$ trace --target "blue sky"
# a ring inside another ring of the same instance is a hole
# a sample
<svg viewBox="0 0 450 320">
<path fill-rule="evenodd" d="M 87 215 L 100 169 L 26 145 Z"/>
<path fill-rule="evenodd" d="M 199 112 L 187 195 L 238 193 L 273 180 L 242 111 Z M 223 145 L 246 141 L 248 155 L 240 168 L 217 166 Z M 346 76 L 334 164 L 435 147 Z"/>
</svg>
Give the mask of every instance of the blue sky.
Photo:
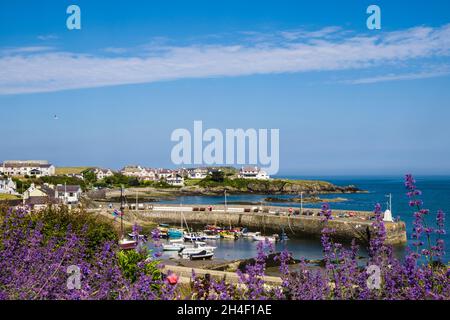
<svg viewBox="0 0 450 320">
<path fill-rule="evenodd" d="M 280 174 L 326 175 L 347 174 L 450 174 L 450 91 L 450 1 L 245 1 L 127 1 L 17 1 L 0 3 L 0 109 L 2 113 L 2 138 L 0 142 L 0 159 L 47 159 L 58 165 L 94 165 L 117 168 L 129 163 L 160 167 L 171 166 L 170 152 L 174 144 L 170 139 L 171 132 L 178 128 L 192 129 L 194 120 L 202 120 L 205 128 L 280 128 Z M 69 31 L 66 27 L 66 7 L 71 4 L 80 5 L 82 17 L 82 30 Z M 374 2 L 382 9 L 382 30 L 366 29 L 366 7 Z"/>
</svg>

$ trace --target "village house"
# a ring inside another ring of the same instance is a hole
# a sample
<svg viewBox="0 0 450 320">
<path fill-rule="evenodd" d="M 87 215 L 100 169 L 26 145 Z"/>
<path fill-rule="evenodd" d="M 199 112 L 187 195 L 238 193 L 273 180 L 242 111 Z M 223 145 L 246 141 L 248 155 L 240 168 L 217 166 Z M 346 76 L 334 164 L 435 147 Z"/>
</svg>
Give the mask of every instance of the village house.
<svg viewBox="0 0 450 320">
<path fill-rule="evenodd" d="M 30 187 L 25 191 L 23 195 L 23 199 L 24 205 L 28 205 L 34 209 L 41 209 L 47 207 L 50 203 L 55 205 L 60 204 L 75 205 L 79 203 L 80 197 L 82 193 L 81 187 L 76 185 L 59 185 L 55 186 L 47 184 L 36 186 L 33 182 Z"/>
<path fill-rule="evenodd" d="M 55 198 L 56 198 L 61 202 L 59 203 L 69 204 L 73 204 L 75 205 L 79 203 L 82 192 L 81 186 L 77 185 L 57 185 L 55 189 Z"/>
<path fill-rule="evenodd" d="M 159 180 L 167 180 L 167 178 L 172 177 L 174 173 L 172 170 L 168 169 L 158 169 L 157 172 L 157 176 Z"/>
<path fill-rule="evenodd" d="M 242 167 L 237 178 L 248 179 L 266 180 L 270 180 L 270 176 L 264 171 L 257 167 Z"/>
<path fill-rule="evenodd" d="M 93 171 L 96 176 L 97 180 L 102 180 L 108 177 L 110 177 L 114 175 L 113 171 L 109 169 L 97 168 L 95 168 L 94 171 Z"/>
<path fill-rule="evenodd" d="M 55 166 L 44 160 L 5 160 L 0 166 L 0 173 L 9 176 L 27 176 L 34 177 L 51 176 L 55 175 Z"/>
<path fill-rule="evenodd" d="M 120 171 L 121 174 L 128 177 L 136 177 L 138 178 L 142 176 L 143 172 L 145 169 L 140 166 L 136 165 L 129 165 L 127 166 L 126 166 L 122 169 Z"/>
<path fill-rule="evenodd" d="M 57 204 L 58 202 L 55 196 L 55 190 L 51 186 L 46 184 L 41 186 L 36 186 L 33 182 L 30 187 L 23 193 L 23 204 L 29 206 L 35 210 L 39 210 L 45 208 L 50 204 Z"/>
<path fill-rule="evenodd" d="M 157 171 L 156 169 L 146 168 L 141 172 L 141 175 L 140 179 L 144 181 L 156 181 L 158 180 Z"/>
<path fill-rule="evenodd" d="M 5 194 L 16 195 L 18 194 L 16 190 L 17 188 L 17 187 L 16 183 L 9 177 L 7 178 L 0 178 L 0 194 Z"/>
<path fill-rule="evenodd" d="M 208 173 L 208 169 L 206 168 L 195 168 L 193 169 L 188 169 L 188 177 L 191 179 L 204 179 L 207 177 Z"/>
<path fill-rule="evenodd" d="M 168 177 L 165 178 L 165 180 L 169 185 L 174 186 L 180 186 L 180 187 L 184 186 L 184 178 L 181 176 L 177 174 L 173 174 L 172 176 Z"/>
</svg>

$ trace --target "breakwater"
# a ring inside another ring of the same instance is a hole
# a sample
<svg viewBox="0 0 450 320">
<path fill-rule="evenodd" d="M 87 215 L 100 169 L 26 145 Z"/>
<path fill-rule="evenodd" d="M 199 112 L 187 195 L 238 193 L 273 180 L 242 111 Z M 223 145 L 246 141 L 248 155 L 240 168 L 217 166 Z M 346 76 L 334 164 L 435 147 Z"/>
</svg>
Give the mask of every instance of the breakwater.
<svg viewBox="0 0 450 320">
<path fill-rule="evenodd" d="M 131 210 L 137 217 L 157 223 L 167 223 L 175 226 L 180 225 L 182 221 L 192 227 L 202 227 L 209 224 L 238 227 L 245 227 L 253 231 L 259 231 L 265 234 L 279 233 L 283 229 L 292 237 L 305 238 L 319 238 L 324 225 L 318 209 L 308 209 L 302 210 L 277 207 L 258 207 L 236 206 L 231 207 L 219 206 L 182 206 L 158 205 L 156 206 L 149 206 L 142 210 Z M 361 243 L 367 243 L 373 233 L 372 222 L 369 218 L 374 215 L 370 212 L 341 210 L 333 212 L 333 219 L 328 222 L 329 227 L 335 229 L 334 238 L 348 242 L 354 239 Z M 394 245 L 407 243 L 405 222 L 385 222 L 386 232 L 386 242 Z"/>
</svg>

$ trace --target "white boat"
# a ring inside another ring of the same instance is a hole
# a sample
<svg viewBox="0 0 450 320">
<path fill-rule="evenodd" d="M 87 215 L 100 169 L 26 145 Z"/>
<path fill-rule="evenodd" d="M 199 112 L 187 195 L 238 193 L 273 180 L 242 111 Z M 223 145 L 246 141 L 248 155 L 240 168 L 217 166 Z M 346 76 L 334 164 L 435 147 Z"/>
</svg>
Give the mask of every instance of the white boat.
<svg viewBox="0 0 450 320">
<path fill-rule="evenodd" d="M 169 240 L 169 243 L 173 244 L 176 243 L 182 243 L 185 241 L 181 238 L 177 239 L 173 239 Z"/>
<path fill-rule="evenodd" d="M 128 233 L 128 237 L 133 240 L 135 240 L 139 239 L 141 241 L 145 241 L 143 242 L 147 241 L 147 237 L 146 235 L 142 235 L 135 233 Z"/>
<path fill-rule="evenodd" d="M 262 236 L 258 235 L 260 236 L 255 235 L 254 237 L 253 235 L 253 240 L 256 241 L 264 241 L 275 242 L 277 241 L 276 237 L 272 236 Z"/>
<path fill-rule="evenodd" d="M 202 241 L 206 239 L 206 235 L 205 234 L 193 233 L 185 233 L 184 236 L 184 240 L 187 241 Z"/>
<path fill-rule="evenodd" d="M 212 259 L 213 255 L 214 257 L 214 252 L 210 251 L 203 250 L 202 252 L 195 254 L 190 255 L 190 260 L 205 260 Z"/>
<path fill-rule="evenodd" d="M 261 232 L 247 232 L 242 234 L 243 237 L 252 238 L 255 236 L 260 236 L 261 234 Z"/>
<path fill-rule="evenodd" d="M 206 250 L 206 253 L 214 253 L 215 248 L 217 247 L 208 246 L 206 243 L 202 242 L 195 242 L 193 247 L 186 247 L 179 252 L 179 254 L 182 258 L 189 259 L 190 259 L 191 255 L 198 255 L 205 252 Z"/>
<path fill-rule="evenodd" d="M 186 248 L 185 244 L 179 243 L 174 242 L 176 243 L 164 244 L 163 247 L 163 251 L 176 251 L 178 252 Z"/>
<path fill-rule="evenodd" d="M 205 235 L 205 240 L 220 240 L 221 236 L 220 238 L 220 235 Z"/>
</svg>

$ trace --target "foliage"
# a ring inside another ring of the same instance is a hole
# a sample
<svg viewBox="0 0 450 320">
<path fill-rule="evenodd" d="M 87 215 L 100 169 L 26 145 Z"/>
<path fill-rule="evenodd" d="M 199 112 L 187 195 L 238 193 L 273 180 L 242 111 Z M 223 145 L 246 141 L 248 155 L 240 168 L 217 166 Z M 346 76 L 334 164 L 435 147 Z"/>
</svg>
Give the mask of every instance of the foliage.
<svg viewBox="0 0 450 320">
<path fill-rule="evenodd" d="M 38 185 L 41 185 L 45 183 L 56 185 L 60 184 L 62 185 L 66 184 L 67 185 L 80 185 L 80 187 L 84 190 L 86 190 L 86 186 L 85 182 L 81 179 L 75 177 L 63 176 L 45 176 L 35 179 L 31 179 L 31 181 Z"/>
<path fill-rule="evenodd" d="M 146 261 L 150 255 L 150 251 L 146 248 L 142 247 L 138 250 L 122 251 L 118 252 L 118 263 L 121 270 L 124 275 L 127 279 L 133 283 L 138 279 L 139 271 L 143 268 L 139 266 Z M 159 261 L 155 260 L 145 264 L 144 271 L 145 274 L 152 277 L 153 280 L 161 280 L 163 276 L 159 268 L 158 270 Z"/>
<path fill-rule="evenodd" d="M 91 185 L 97 182 L 97 177 L 94 171 L 90 169 L 88 169 L 82 172 L 82 173 L 84 180 L 86 183 Z"/>
<path fill-rule="evenodd" d="M 325 263 L 323 269 L 310 269 L 303 260 L 294 268 L 287 266 L 292 257 L 287 250 L 275 255 L 280 264 L 281 284 L 277 286 L 265 284 L 264 278 L 268 254 L 275 251 L 269 242 L 258 243 L 258 255 L 253 264 L 247 266 L 245 272 L 238 272 L 239 284 L 231 284 L 224 279 L 219 280 L 192 275 L 191 290 L 187 291 L 177 283 L 177 277 L 171 273 L 165 275 L 158 259 L 160 253 L 159 230 L 154 230 L 151 235 L 156 248 L 152 255 L 147 250 L 121 252 L 117 245 L 117 238 L 111 239 L 105 229 L 113 230 L 83 214 L 50 208 L 41 213 L 31 213 L 26 209 L 10 209 L 1 213 L 0 225 L 0 299 L 120 299 L 140 300 L 151 299 L 183 299 L 258 300 L 269 299 L 292 300 L 381 300 L 450 299 L 450 269 L 441 261 L 444 250 L 444 243 L 441 237 L 445 232 L 445 214 L 439 210 L 436 215 L 436 227 L 432 227 L 427 219 L 431 212 L 422 208 L 421 193 L 416 187 L 414 179 L 409 174 L 406 178 L 406 187 L 415 219 L 413 233 L 414 247 L 402 261 L 395 258 L 391 247 L 385 244 L 386 233 L 379 204 L 374 207 L 373 231 L 368 248 L 369 256 L 364 265 L 358 262 L 358 248 L 354 242 L 349 249 L 333 241 L 334 230 L 328 226 L 333 217 L 331 210 L 325 203 L 321 211 L 323 228 L 321 239 Z M 80 288 L 74 291 L 67 287 L 67 266 L 78 266 L 80 270 Z M 374 267 L 379 271 L 376 282 L 369 270 Z M 135 227 L 132 232 L 140 234 L 139 228 Z M 430 235 L 437 235 L 436 240 Z"/>
</svg>

